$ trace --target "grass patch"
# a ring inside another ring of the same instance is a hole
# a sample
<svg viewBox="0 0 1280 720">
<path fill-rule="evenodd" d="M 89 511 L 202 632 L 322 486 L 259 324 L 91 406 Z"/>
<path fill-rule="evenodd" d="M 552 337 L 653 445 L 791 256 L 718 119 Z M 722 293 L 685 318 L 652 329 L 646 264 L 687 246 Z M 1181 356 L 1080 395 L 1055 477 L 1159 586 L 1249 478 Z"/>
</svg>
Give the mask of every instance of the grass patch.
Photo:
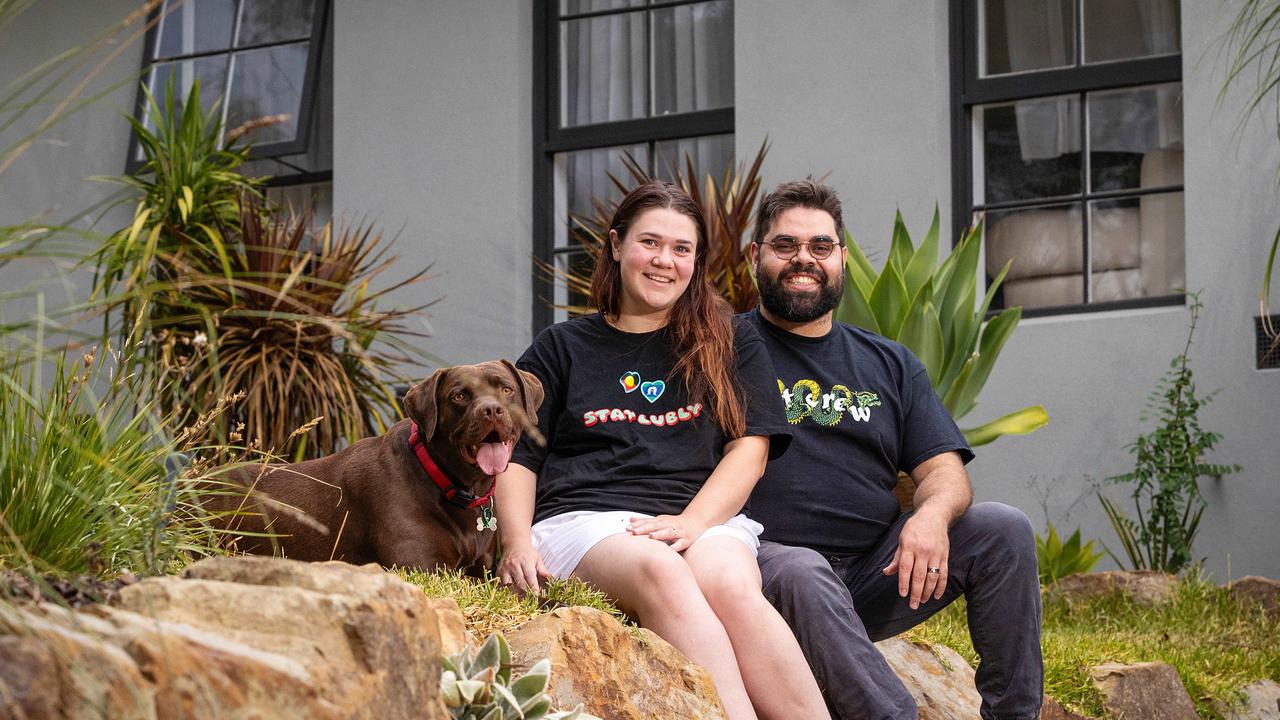
<svg viewBox="0 0 1280 720">
<path fill-rule="evenodd" d="M 1259 679 L 1280 680 L 1280 619 L 1268 618 L 1259 606 L 1245 606 L 1233 600 L 1224 589 L 1196 575 L 1181 580 L 1170 603 L 1146 608 L 1116 594 L 1081 603 L 1054 602 L 1044 606 L 1042 643 L 1045 663 L 1045 691 L 1073 711 L 1096 717 L 1104 717 L 1102 698 L 1089 677 L 1089 667 L 1108 662 L 1131 663 L 1162 660 L 1176 668 L 1201 717 L 1221 718 L 1212 701 L 1236 702 L 1240 688 Z M 978 659 L 968 636 L 964 603 L 961 599 L 909 633 L 910 637 L 939 643 L 954 649 L 975 667 Z"/>
<path fill-rule="evenodd" d="M 467 629 L 474 638 L 482 639 L 495 632 L 506 634 L 516 629 L 536 616 L 562 606 L 586 606 L 608 613 L 634 633 L 639 628 L 607 600 L 605 595 L 577 578 L 546 582 L 542 597 L 532 595 L 520 596 L 491 578 L 482 581 L 465 575 L 458 571 L 446 571 L 430 573 L 413 570 L 396 569 L 396 573 L 403 579 L 419 587 L 431 598 L 451 597 L 457 601 L 462 611 Z"/>
</svg>

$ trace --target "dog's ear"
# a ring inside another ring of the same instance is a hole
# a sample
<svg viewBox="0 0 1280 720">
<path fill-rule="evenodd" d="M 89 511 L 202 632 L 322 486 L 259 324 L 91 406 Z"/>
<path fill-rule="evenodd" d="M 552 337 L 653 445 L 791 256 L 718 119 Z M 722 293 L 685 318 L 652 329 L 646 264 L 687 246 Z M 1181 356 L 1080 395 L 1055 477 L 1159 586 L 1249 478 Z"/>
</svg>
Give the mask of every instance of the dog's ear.
<svg viewBox="0 0 1280 720">
<path fill-rule="evenodd" d="M 420 435 L 424 443 L 429 442 L 433 436 L 437 425 L 437 388 L 447 373 L 447 368 L 436 369 L 431 376 L 414 386 L 406 393 L 403 402 L 406 415 L 414 421 L 419 427 Z"/>
<path fill-rule="evenodd" d="M 531 373 L 518 369 L 510 360 L 502 359 L 502 363 L 512 374 L 521 390 L 523 401 L 523 409 L 530 423 L 536 426 L 538 417 L 537 412 L 544 399 L 544 392 L 541 382 Z"/>
</svg>

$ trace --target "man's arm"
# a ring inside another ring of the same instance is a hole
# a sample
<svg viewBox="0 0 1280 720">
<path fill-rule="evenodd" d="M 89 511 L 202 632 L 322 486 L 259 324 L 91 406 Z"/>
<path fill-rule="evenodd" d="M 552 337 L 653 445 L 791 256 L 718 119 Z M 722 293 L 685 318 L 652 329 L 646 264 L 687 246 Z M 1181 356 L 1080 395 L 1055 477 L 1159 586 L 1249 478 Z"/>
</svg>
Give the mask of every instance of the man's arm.
<svg viewBox="0 0 1280 720">
<path fill-rule="evenodd" d="M 907 597 L 910 593 L 910 606 L 914 609 L 931 596 L 940 600 L 946 588 L 948 573 L 949 543 L 948 529 L 968 508 L 972 499 L 971 486 L 959 454 L 955 452 L 945 452 L 923 461 L 910 473 L 917 486 L 914 498 L 915 511 L 904 525 L 899 538 L 899 545 L 892 562 L 882 571 L 887 575 L 898 574 L 900 596 Z M 929 568 L 937 568 L 938 572 L 929 572 Z"/>
</svg>

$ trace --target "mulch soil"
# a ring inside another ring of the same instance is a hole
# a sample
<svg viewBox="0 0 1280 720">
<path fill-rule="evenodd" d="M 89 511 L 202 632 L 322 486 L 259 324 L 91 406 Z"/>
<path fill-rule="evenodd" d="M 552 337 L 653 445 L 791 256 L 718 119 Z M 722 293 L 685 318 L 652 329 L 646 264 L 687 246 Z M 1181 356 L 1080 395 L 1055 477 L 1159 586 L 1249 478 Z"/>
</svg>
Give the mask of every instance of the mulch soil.
<svg viewBox="0 0 1280 720">
<path fill-rule="evenodd" d="M 128 573 L 109 580 L 103 580 L 87 574 L 72 578 L 49 576 L 34 576 L 10 570 L 0 570 L 0 600 L 17 605 L 28 605 L 44 602 L 52 602 L 73 608 L 78 608 L 100 603 L 111 603 L 123 587 L 137 582 L 137 578 Z"/>
</svg>

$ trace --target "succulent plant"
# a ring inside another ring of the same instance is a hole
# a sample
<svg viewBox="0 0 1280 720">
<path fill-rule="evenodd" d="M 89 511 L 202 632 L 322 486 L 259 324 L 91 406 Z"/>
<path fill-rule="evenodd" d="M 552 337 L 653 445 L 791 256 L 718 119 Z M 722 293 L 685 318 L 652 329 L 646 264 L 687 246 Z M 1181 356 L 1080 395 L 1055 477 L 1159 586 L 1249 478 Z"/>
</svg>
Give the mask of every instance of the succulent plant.
<svg viewBox="0 0 1280 720">
<path fill-rule="evenodd" d="M 552 700 L 545 692 L 550 680 L 551 662 L 543 658 L 513 681 L 511 677 L 511 656 L 508 643 L 502 635 L 494 633 L 475 651 L 469 646 L 457 654 L 442 659 L 441 692 L 451 717 L 455 720 L 507 720 L 515 718 L 526 720 L 600 720 L 583 711 L 581 703 L 572 711 L 552 712 Z"/>
</svg>

